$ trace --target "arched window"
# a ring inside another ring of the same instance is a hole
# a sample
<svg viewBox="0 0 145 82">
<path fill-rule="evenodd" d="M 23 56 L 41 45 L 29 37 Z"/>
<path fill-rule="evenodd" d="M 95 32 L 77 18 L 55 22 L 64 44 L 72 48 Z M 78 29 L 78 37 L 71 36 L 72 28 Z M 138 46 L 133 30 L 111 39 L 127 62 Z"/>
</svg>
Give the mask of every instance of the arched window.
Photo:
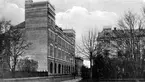
<svg viewBox="0 0 145 82">
<path fill-rule="evenodd" d="M 50 73 L 53 73 L 53 63 L 51 61 L 50 66 Z"/>
<path fill-rule="evenodd" d="M 58 73 L 61 73 L 61 65 L 59 63 L 58 68 Z"/>
<path fill-rule="evenodd" d="M 54 67 L 55 70 L 55 74 L 57 71 L 57 64 L 55 62 L 55 69 Z"/>
</svg>

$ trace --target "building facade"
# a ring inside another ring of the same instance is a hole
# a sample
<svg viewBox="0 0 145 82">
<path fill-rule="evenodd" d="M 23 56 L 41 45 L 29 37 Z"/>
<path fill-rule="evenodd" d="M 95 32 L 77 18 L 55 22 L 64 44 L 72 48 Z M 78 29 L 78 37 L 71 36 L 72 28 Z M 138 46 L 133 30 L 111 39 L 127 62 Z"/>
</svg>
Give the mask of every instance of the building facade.
<svg viewBox="0 0 145 82">
<path fill-rule="evenodd" d="M 55 9 L 48 1 L 38 2 L 34 2 L 31 0 L 26 0 L 25 5 L 25 35 L 28 42 L 32 43 L 32 44 L 29 49 L 29 50 L 26 51 L 26 55 L 28 55 L 35 60 L 38 61 L 38 71 L 48 71 L 49 76 L 50 75 L 61 74 L 71 74 L 75 69 L 75 31 L 72 29 L 63 29 L 59 27 L 55 24 Z"/>
<path fill-rule="evenodd" d="M 110 28 L 104 28 L 102 32 L 98 33 L 98 37 L 97 39 L 98 43 L 104 43 L 102 44 L 106 46 L 103 48 L 105 48 L 110 51 L 111 56 L 113 52 L 113 56 L 111 57 L 119 57 L 118 51 L 122 51 L 120 52 L 124 54 L 125 58 L 132 59 L 135 61 L 135 64 L 138 69 L 143 68 L 141 69 L 145 69 L 144 65 L 145 65 L 144 61 L 145 59 L 145 52 L 144 54 L 145 45 L 144 47 L 145 42 L 144 44 L 145 36 L 145 30 L 143 29 L 134 29 L 132 34 L 130 30 L 131 29 L 127 29 L 123 30 L 114 28 L 113 30 Z"/>
<path fill-rule="evenodd" d="M 103 52 L 105 50 L 109 50 L 109 56 L 112 57 L 116 57 L 117 55 L 117 48 L 114 46 L 117 46 L 116 39 L 117 37 L 115 31 L 114 33 L 114 29 L 113 31 L 110 27 L 107 27 L 103 28 L 103 29 L 100 33 L 99 31 L 97 39 L 98 44 L 101 44 L 101 49 L 102 47 L 101 51 Z"/>
</svg>

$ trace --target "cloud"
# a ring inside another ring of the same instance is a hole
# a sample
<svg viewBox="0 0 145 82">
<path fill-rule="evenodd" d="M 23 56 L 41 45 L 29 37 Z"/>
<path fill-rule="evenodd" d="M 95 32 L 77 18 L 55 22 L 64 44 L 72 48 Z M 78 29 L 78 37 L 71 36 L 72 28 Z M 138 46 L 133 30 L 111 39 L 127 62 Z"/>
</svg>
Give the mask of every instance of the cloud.
<svg viewBox="0 0 145 82">
<path fill-rule="evenodd" d="M 12 3 L 17 5 L 21 8 L 24 8 L 25 6 L 25 0 L 6 0 L 7 2 Z"/>
<path fill-rule="evenodd" d="M 74 6 L 73 8 L 69 9 L 65 12 L 60 12 L 56 14 L 56 23 L 57 25 L 62 27 L 63 28 L 73 28 L 76 32 L 76 38 L 77 42 L 79 42 L 81 38 L 81 36 L 85 34 L 88 30 L 95 29 L 97 30 L 97 32 L 102 30 L 103 26 L 114 25 L 115 25 L 116 21 L 118 17 L 116 13 L 112 12 L 102 11 L 98 10 L 89 12 L 87 9 L 79 6 Z"/>
<path fill-rule="evenodd" d="M 4 0 L 0 0 L 0 11 L 1 9 L 0 14 L 0 18 L 5 18 L 7 20 L 11 20 L 11 23 L 14 25 L 21 23 L 23 20 L 24 22 L 24 15 L 25 17 L 24 13 L 24 9 L 15 4 Z"/>
</svg>

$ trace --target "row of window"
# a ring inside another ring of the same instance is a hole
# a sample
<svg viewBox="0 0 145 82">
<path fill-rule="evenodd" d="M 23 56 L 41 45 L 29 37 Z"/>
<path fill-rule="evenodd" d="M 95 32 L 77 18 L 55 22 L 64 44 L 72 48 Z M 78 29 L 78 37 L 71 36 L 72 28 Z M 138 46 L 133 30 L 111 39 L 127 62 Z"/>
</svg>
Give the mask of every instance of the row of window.
<svg viewBox="0 0 145 82">
<path fill-rule="evenodd" d="M 55 47 L 51 45 L 50 46 L 50 56 L 53 57 L 65 60 L 71 62 L 75 61 L 74 60 L 73 56 L 72 56 L 68 53 Z"/>
<path fill-rule="evenodd" d="M 63 74 L 70 74 L 74 72 L 75 68 L 71 66 L 66 65 L 56 64 L 57 63 L 53 64 L 51 61 L 50 66 L 50 73 L 53 73 L 58 74 L 56 73 Z"/>
<path fill-rule="evenodd" d="M 49 39 L 53 40 L 54 42 L 59 43 L 57 44 L 64 48 L 70 50 L 74 50 L 73 46 L 63 39 L 59 37 L 61 36 L 59 36 L 53 32 L 51 31 L 49 31 Z"/>
</svg>

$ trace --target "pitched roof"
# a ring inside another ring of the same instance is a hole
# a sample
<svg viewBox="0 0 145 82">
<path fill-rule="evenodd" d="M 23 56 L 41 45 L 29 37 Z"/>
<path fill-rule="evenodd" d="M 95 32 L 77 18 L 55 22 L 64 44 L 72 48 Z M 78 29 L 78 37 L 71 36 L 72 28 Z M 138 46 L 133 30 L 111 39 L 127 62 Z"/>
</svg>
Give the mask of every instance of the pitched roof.
<svg viewBox="0 0 145 82">
<path fill-rule="evenodd" d="M 98 40 L 103 39 L 109 39 L 122 38 L 126 38 L 130 37 L 130 30 L 112 30 L 108 31 L 103 31 L 98 34 L 98 39 L 97 37 Z M 133 33 L 134 36 L 139 37 L 145 37 L 145 29 L 142 29 L 138 30 L 140 29 L 135 29 Z"/>
</svg>

